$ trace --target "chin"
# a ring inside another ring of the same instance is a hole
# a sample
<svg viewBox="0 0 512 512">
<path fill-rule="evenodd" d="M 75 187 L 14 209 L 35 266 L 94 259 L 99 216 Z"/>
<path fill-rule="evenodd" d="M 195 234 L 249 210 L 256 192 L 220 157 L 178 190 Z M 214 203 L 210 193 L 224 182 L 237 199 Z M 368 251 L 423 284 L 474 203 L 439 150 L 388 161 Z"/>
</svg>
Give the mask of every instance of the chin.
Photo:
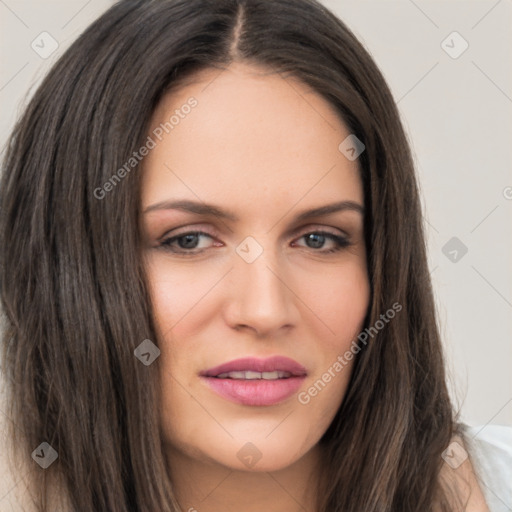
<svg viewBox="0 0 512 512">
<path fill-rule="evenodd" d="M 233 470 L 258 473 L 265 472 L 276 472 L 288 468 L 299 460 L 306 453 L 297 452 L 295 446 L 290 443 L 288 446 L 281 444 L 277 449 L 273 446 L 262 445 L 260 442 L 259 445 L 249 442 L 235 443 L 233 447 L 235 451 L 235 456 L 231 449 L 215 454 L 217 458 L 217 462 Z"/>
<path fill-rule="evenodd" d="M 234 471 L 257 472 L 275 472 L 286 468 L 297 462 L 309 451 L 311 447 L 304 447 L 304 439 L 297 439 L 290 436 L 276 435 L 274 439 L 265 439 L 265 435 L 250 440 L 244 439 L 215 439 L 205 434 L 204 439 L 210 439 L 210 444 L 198 443 L 186 446 L 181 443 L 180 452 L 193 459 L 212 465 L 219 465 Z M 301 449 L 297 450 L 298 445 Z"/>
</svg>

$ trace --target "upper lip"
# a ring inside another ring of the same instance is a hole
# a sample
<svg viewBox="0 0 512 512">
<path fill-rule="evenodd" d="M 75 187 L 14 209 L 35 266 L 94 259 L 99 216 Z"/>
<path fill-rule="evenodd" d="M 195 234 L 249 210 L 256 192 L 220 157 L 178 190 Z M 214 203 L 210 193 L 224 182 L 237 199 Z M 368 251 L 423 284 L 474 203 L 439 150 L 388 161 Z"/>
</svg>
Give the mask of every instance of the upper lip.
<svg viewBox="0 0 512 512">
<path fill-rule="evenodd" d="M 234 360 L 222 364 L 201 372 L 200 376 L 215 377 L 221 374 L 236 371 L 244 371 L 267 372 L 281 371 L 288 372 L 293 376 L 303 376 L 307 374 L 306 368 L 294 360 L 284 356 L 275 356 L 263 359 L 251 357 L 247 357 Z"/>
</svg>

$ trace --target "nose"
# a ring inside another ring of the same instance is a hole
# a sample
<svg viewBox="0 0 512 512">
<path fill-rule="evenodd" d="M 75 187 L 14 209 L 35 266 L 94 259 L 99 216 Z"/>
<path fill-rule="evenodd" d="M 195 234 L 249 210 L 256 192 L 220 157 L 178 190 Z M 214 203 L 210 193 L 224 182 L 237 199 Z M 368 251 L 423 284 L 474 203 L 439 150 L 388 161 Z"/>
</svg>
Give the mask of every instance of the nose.
<svg viewBox="0 0 512 512">
<path fill-rule="evenodd" d="M 295 303 L 296 297 L 293 291 L 293 283 L 286 271 L 284 263 L 280 264 L 278 255 L 269 249 L 265 249 L 251 264 L 235 253 L 234 269 L 230 273 L 230 297 L 225 311 L 227 324 L 236 329 L 252 329 L 261 337 L 275 335 L 280 329 L 296 325 L 298 318 L 298 310 Z"/>
</svg>

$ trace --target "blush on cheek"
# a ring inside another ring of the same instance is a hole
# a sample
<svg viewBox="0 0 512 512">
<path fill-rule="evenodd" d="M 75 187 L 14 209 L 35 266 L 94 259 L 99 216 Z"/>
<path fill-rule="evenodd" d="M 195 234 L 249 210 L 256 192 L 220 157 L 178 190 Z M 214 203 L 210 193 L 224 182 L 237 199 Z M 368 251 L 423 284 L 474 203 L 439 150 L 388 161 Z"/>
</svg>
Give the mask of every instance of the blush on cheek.
<svg viewBox="0 0 512 512">
<path fill-rule="evenodd" d="M 149 268 L 149 283 L 156 325 L 160 333 L 165 335 L 172 329 L 173 335 L 180 339 L 186 339 L 194 335 L 194 325 L 199 329 L 204 322 L 194 321 L 194 316 L 200 315 L 206 303 L 205 298 L 218 280 L 217 276 L 211 271 L 202 278 L 200 273 L 191 266 L 186 268 L 175 266 L 170 269 L 163 263 L 153 263 Z"/>
<path fill-rule="evenodd" d="M 316 279 L 312 282 L 306 279 L 300 288 L 297 288 L 297 295 L 308 298 L 305 302 L 309 310 L 315 313 L 311 321 L 318 325 L 320 330 L 325 331 L 323 338 L 326 344 L 326 350 L 336 349 L 341 350 L 355 338 L 362 327 L 369 303 L 370 291 L 368 277 L 359 269 L 348 268 L 336 276 L 334 272 L 320 279 Z"/>
</svg>

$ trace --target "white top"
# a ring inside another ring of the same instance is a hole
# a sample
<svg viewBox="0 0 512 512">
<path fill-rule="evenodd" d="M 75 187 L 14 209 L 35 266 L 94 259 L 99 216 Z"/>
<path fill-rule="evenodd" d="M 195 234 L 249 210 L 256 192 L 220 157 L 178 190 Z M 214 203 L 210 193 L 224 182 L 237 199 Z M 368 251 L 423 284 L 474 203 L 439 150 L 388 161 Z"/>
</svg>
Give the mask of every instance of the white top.
<svg viewBox="0 0 512 512">
<path fill-rule="evenodd" d="M 490 425 L 471 426 L 462 424 L 464 431 L 464 442 L 486 502 L 491 512 L 512 512 L 512 426 Z"/>
</svg>

